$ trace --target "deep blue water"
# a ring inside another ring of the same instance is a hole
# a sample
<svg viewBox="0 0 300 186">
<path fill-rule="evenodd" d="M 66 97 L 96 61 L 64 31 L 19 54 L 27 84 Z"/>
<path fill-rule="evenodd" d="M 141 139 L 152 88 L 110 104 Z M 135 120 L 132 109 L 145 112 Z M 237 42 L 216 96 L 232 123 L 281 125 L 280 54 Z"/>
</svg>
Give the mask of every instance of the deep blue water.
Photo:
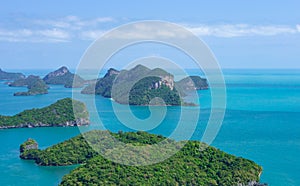
<svg viewBox="0 0 300 186">
<path fill-rule="evenodd" d="M 212 145 L 226 152 L 253 160 L 264 167 L 261 182 L 266 182 L 272 185 L 300 185 L 300 157 L 300 114 L 300 70 L 224 70 L 227 87 L 227 105 L 226 114 L 221 128 Z M 41 149 L 45 148 L 79 134 L 80 130 L 75 127 L 67 128 L 38 128 L 22 129 L 0 130 L 0 179 L 1 185 L 57 185 L 62 177 L 76 166 L 64 167 L 39 167 L 32 162 L 19 159 L 19 145 L 29 137 L 37 140 Z M 72 96 L 72 91 L 61 86 L 52 86 L 47 95 L 23 97 L 14 97 L 12 93 L 26 89 L 18 87 L 19 88 L 8 87 L 3 80 L 0 84 L 0 93 L 1 97 L 0 110 L 0 115 L 12 115 L 24 110 L 48 105 L 59 99 Z M 95 122 L 98 115 L 106 128 L 113 131 L 124 130 L 131 130 L 119 122 L 111 108 L 111 100 L 96 95 L 95 102 L 99 113 L 91 112 L 91 120 L 94 121 L 91 126 L 82 128 L 87 130 L 98 128 Z M 201 140 L 210 112 L 210 90 L 197 91 L 200 97 L 201 113 L 197 127 L 193 134 L 192 139 Z M 168 107 L 166 117 L 160 125 L 149 132 L 167 136 L 175 129 L 182 107 Z M 149 111 L 147 107 L 130 107 L 137 117 L 143 119 L 149 117 Z M 189 118 L 185 118 L 185 129 L 182 133 L 191 132 L 191 128 Z M 80 95 L 78 98 L 88 103 L 92 100 L 94 96 Z M 26 74 L 44 75 L 47 71 L 38 71 L 25 71 Z M 188 70 L 192 74 L 201 74 L 194 70 Z M 186 108 L 192 113 L 194 108 Z M 74 91 L 79 92 L 80 88 Z"/>
</svg>

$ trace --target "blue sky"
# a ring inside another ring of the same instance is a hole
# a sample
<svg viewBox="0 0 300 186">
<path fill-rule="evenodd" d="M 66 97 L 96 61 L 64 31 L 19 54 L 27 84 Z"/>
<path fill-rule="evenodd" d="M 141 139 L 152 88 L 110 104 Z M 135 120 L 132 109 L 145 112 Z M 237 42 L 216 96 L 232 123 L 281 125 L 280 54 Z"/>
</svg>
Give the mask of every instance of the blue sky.
<svg viewBox="0 0 300 186">
<path fill-rule="evenodd" d="M 214 0 L 206 1 L 161 1 L 157 0 L 147 1 L 138 1 L 134 0 L 128 1 L 58 1 L 18 0 L 10 1 L 2 0 L 0 7 L 0 68 L 7 69 L 38 68 L 55 68 L 64 65 L 75 68 L 84 52 L 91 43 L 105 32 L 117 26 L 134 21 L 149 20 L 160 20 L 173 22 L 186 27 L 207 43 L 223 68 L 300 68 L 300 1 L 264 1 L 258 0 L 244 1 L 236 0 L 218 1 Z M 190 67 L 186 62 L 181 62 L 181 66 Z"/>
</svg>

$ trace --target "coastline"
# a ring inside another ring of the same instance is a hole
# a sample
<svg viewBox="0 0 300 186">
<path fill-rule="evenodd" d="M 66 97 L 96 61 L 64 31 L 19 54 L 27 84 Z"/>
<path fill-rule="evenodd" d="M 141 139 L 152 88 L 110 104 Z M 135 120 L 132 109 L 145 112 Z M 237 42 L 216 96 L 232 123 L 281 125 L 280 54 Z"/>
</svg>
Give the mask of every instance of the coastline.
<svg viewBox="0 0 300 186">
<path fill-rule="evenodd" d="M 25 128 L 30 128 L 47 127 L 69 127 L 82 126 L 86 126 L 90 125 L 90 120 L 88 119 L 80 118 L 75 121 L 68 121 L 64 123 L 58 124 L 52 124 L 36 123 L 37 124 L 28 123 L 16 125 L 8 126 L 0 126 L 0 129 L 8 129 Z"/>
</svg>

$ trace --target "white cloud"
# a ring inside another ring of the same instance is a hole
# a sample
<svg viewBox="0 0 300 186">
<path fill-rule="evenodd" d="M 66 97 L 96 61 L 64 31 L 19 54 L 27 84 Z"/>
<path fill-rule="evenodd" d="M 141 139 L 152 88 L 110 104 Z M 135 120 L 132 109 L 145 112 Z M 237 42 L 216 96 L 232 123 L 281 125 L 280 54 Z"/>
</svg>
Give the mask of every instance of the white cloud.
<svg viewBox="0 0 300 186">
<path fill-rule="evenodd" d="M 70 38 L 70 34 L 66 31 L 55 29 L 49 29 L 45 30 L 42 30 L 36 31 L 37 35 L 43 36 L 49 38 L 63 39 L 68 40 Z"/>
<path fill-rule="evenodd" d="M 41 26 L 60 28 L 67 28 L 71 26 L 69 22 L 67 22 L 60 20 L 34 20 L 33 23 L 34 24 Z"/>
<path fill-rule="evenodd" d="M 89 19 L 82 19 L 76 16 L 69 16 L 53 19 L 22 19 L 22 24 L 20 24 L 20 20 L 18 18 L 15 26 L 22 25 L 27 29 L 0 29 L 0 41 L 17 42 L 67 42 L 73 39 L 93 40 L 99 37 L 104 31 L 99 29 L 102 25 L 107 23 L 114 22 L 115 19 L 108 17 L 100 17 Z"/>
<path fill-rule="evenodd" d="M 296 25 L 296 27 L 298 31 L 299 33 L 300 31 L 300 25 Z"/>
<path fill-rule="evenodd" d="M 292 26 L 282 25 L 260 25 L 238 24 L 221 24 L 219 25 L 207 25 L 187 26 L 185 27 L 196 35 L 202 37 L 208 36 L 224 38 L 243 37 L 262 36 L 266 37 L 269 36 L 273 36 L 285 34 L 297 34 L 300 28 L 298 24 L 296 28 Z M 128 28 L 128 30 L 118 30 L 114 32 L 112 37 L 119 39 L 146 39 L 173 38 L 184 38 L 189 37 L 186 32 L 180 29 L 174 29 L 174 27 L 170 27 L 169 30 L 167 25 L 162 25 L 158 24 L 157 27 L 150 26 L 146 23 L 140 23 L 133 27 Z M 164 28 L 160 30 L 163 26 Z"/>
<path fill-rule="evenodd" d="M 8 30 L 0 29 L 0 41 L 17 42 L 65 42 L 69 41 L 70 37 L 69 33 L 64 31 L 55 29 L 51 30 L 31 30 L 27 29 L 17 30 Z"/>
<path fill-rule="evenodd" d="M 27 29 L 15 30 L 14 31 L 8 30 L 0 29 L 0 36 L 3 37 L 27 37 L 32 35 L 32 31 Z"/>
<path fill-rule="evenodd" d="M 84 28 L 85 27 L 95 27 L 100 25 L 101 24 L 106 23 L 113 22 L 116 20 L 111 17 L 99 17 L 91 19 L 82 19 L 76 16 L 68 16 L 64 17 L 55 19 L 45 19 L 47 20 L 42 19 L 34 20 L 33 23 L 41 26 L 45 26 L 59 28 L 67 28 L 71 30 L 79 30 Z"/>
<path fill-rule="evenodd" d="M 135 25 L 129 26 L 125 28 L 114 30 L 111 33 L 108 37 L 114 38 L 117 39 L 157 39 L 164 38 L 162 39 L 177 38 L 186 38 L 188 33 L 184 32 L 181 28 L 176 29 L 168 24 L 161 24 L 159 23 L 154 27 L 152 23 L 151 26 L 146 22 L 144 23 L 141 22 Z M 161 28 L 164 27 L 163 29 Z"/>
<path fill-rule="evenodd" d="M 114 18 L 110 17 L 100 17 L 102 18 L 97 18 L 93 21 L 95 21 L 99 23 L 112 22 L 116 21 L 115 20 Z"/>
<path fill-rule="evenodd" d="M 17 42 L 66 42 L 76 40 L 94 40 L 100 37 L 107 31 L 122 23 L 126 23 L 131 20 L 126 20 L 122 18 L 117 20 L 111 17 L 100 17 L 85 19 L 71 15 L 63 17 L 51 19 L 17 19 L 11 24 L 16 27 L 13 29 L 8 29 L 2 23 L 2 30 L 0 27 L 0 41 Z M 217 37 L 224 38 L 241 37 L 264 36 L 262 37 L 293 34 L 300 34 L 300 24 L 294 25 L 262 25 L 240 24 L 183 24 L 188 29 L 198 36 L 203 37 Z M 120 39 L 137 38 L 135 39 L 153 38 L 157 39 L 162 38 L 183 38 L 187 37 L 185 33 L 180 30 L 168 29 L 163 29 L 150 27 L 145 23 L 141 23 L 130 30 L 116 31 L 114 37 Z"/>
<path fill-rule="evenodd" d="M 221 25 L 210 25 L 190 26 L 188 27 L 191 31 L 197 35 L 201 36 L 205 36 L 226 37 L 234 37 L 253 36 L 273 36 L 283 34 L 293 34 L 297 33 L 297 29 L 294 28 L 290 26 L 280 25 L 259 25 L 237 24 L 223 24 Z"/>
<path fill-rule="evenodd" d="M 94 40 L 98 39 L 101 35 L 104 35 L 102 34 L 106 32 L 102 30 L 88 30 L 90 31 L 85 31 L 81 32 L 79 36 L 80 36 L 81 39 L 86 40 Z"/>
</svg>

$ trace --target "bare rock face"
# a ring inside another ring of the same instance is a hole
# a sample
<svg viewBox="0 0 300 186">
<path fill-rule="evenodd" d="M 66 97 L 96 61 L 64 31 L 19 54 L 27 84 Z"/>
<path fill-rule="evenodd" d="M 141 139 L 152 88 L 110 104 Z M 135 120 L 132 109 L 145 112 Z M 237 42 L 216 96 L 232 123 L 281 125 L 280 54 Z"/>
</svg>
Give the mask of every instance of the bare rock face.
<svg viewBox="0 0 300 186">
<path fill-rule="evenodd" d="M 113 68 L 110 68 L 107 72 L 104 77 L 106 77 L 110 76 L 117 75 L 121 72 Z"/>
<path fill-rule="evenodd" d="M 83 126 L 88 125 L 90 124 L 90 120 L 87 118 L 79 118 L 74 121 L 69 121 L 61 124 L 60 126 Z"/>
<path fill-rule="evenodd" d="M 54 72 L 49 73 L 44 79 L 45 80 L 46 80 L 52 77 L 64 76 L 65 74 L 69 73 L 69 71 L 67 67 L 64 66 L 60 68 L 59 69 L 54 71 Z"/>
<path fill-rule="evenodd" d="M 158 89 L 162 87 L 162 85 L 164 85 L 171 89 L 172 91 L 174 88 L 174 80 L 173 76 L 159 76 L 160 80 L 159 79 L 156 83 L 155 81 L 150 88 L 153 89 Z"/>
<path fill-rule="evenodd" d="M 238 184 L 238 186 L 268 186 L 268 184 L 266 183 L 261 183 L 254 181 L 250 181 L 249 183 L 245 185 L 246 184 Z"/>
<path fill-rule="evenodd" d="M 111 98 L 115 101 L 121 104 L 142 105 L 148 105 L 151 99 L 155 97 L 159 97 L 168 102 L 167 105 L 181 105 L 181 100 L 179 94 L 185 96 L 185 91 L 207 89 L 208 85 L 206 79 L 196 76 L 191 76 L 182 80 L 176 83 L 172 74 L 160 68 L 150 69 L 147 67 L 142 65 L 138 65 L 133 68 L 119 71 L 112 68 L 109 69 L 103 78 L 98 79 L 96 83 L 90 85 L 85 87 L 80 93 L 87 94 L 94 94 L 101 95 L 108 98 Z"/>
<path fill-rule="evenodd" d="M 67 67 L 64 66 L 60 68 L 59 69 L 49 73 L 43 79 L 47 85 L 48 84 L 63 85 L 65 86 L 63 87 L 70 88 L 79 88 L 83 86 L 85 82 L 85 80 L 78 75 L 74 74 L 69 71 Z"/>
<path fill-rule="evenodd" d="M 172 91 L 174 88 L 174 77 L 170 75 L 165 76 L 161 77 L 161 82 L 160 80 L 161 83 L 159 84 L 163 84 L 170 88 Z"/>
<path fill-rule="evenodd" d="M 38 149 L 38 143 L 34 140 L 30 138 L 28 139 L 24 142 L 24 143 L 20 145 L 20 153 L 22 153 L 28 150 L 33 149 Z"/>
</svg>

